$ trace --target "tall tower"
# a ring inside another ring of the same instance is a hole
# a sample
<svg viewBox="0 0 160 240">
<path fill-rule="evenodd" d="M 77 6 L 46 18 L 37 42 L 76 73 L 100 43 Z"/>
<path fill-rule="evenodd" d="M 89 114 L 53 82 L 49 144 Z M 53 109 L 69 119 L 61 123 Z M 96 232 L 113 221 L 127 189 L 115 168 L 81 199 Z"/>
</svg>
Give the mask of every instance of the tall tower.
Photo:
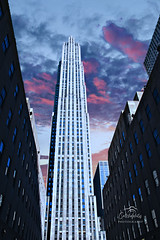
<svg viewBox="0 0 160 240">
<path fill-rule="evenodd" d="M 62 60 L 59 65 L 57 85 L 56 86 L 54 112 L 52 118 L 52 123 L 50 149 L 47 191 L 47 197 L 45 229 L 45 240 L 61 239 L 65 240 L 72 239 L 76 240 L 81 239 L 99 239 L 96 203 L 95 197 L 93 193 L 92 170 L 92 165 L 90 145 L 89 116 L 87 110 L 86 91 L 83 66 L 81 59 L 80 45 L 74 42 L 73 38 L 69 36 L 69 41 L 63 44 L 62 56 Z"/>
</svg>

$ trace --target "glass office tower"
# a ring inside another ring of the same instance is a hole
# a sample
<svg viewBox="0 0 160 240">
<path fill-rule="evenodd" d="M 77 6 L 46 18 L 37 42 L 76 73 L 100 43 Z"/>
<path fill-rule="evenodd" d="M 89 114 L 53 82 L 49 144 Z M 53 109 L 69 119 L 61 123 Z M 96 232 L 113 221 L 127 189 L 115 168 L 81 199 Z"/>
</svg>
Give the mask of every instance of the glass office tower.
<svg viewBox="0 0 160 240">
<path fill-rule="evenodd" d="M 74 42 L 73 38 L 69 36 L 69 41 L 63 45 L 62 56 L 62 60 L 59 65 L 55 97 L 54 112 L 52 118 L 52 124 L 50 148 L 49 167 L 48 172 L 47 195 L 46 216 L 45 225 L 45 239 L 61 239 L 65 240 L 72 239 L 99 239 L 99 235 L 98 231 L 99 227 L 97 217 L 96 200 L 93 192 L 92 169 L 92 164 L 90 144 L 89 116 L 87 110 L 86 89 L 85 85 L 83 65 L 81 61 L 81 56 L 80 45 Z"/>
</svg>

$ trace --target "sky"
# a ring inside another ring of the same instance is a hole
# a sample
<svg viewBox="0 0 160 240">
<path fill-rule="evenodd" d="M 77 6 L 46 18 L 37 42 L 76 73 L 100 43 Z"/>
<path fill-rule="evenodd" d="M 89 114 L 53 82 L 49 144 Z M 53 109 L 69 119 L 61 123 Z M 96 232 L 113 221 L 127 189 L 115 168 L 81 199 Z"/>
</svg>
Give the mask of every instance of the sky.
<svg viewBox="0 0 160 240">
<path fill-rule="evenodd" d="M 31 105 L 34 109 L 37 127 L 38 137 L 42 155 L 49 155 L 49 149 L 51 118 L 54 102 L 55 86 L 57 79 L 57 67 L 61 57 L 63 42 L 68 41 L 68 38 L 71 34 L 81 46 L 82 61 L 84 65 L 87 93 L 88 111 L 90 115 L 91 144 L 93 163 L 93 171 L 95 171 L 97 162 L 101 160 L 107 160 L 107 153 L 120 113 L 124 108 L 127 100 L 132 100 L 136 92 L 142 89 L 147 81 L 147 75 L 143 66 L 143 62 L 160 13 L 160 1 L 154 0 L 134 0 L 130 1 L 126 0 L 114 0 L 110 1 L 106 0 L 78 0 L 80 1 L 70 0 L 66 1 L 62 0 L 57 1 L 51 0 L 42 1 L 30 0 L 19 0 L 13 1 L 9 0 L 9 2 L 20 62 L 25 89 L 27 97 L 29 97 Z M 48 160 L 43 158 L 40 163 L 45 165 Z"/>
</svg>

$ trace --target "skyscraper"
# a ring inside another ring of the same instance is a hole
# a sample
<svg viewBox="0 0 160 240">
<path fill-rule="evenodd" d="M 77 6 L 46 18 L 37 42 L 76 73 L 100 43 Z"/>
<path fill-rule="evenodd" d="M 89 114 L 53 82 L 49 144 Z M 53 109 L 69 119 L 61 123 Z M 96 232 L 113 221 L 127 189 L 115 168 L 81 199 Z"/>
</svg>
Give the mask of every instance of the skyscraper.
<svg viewBox="0 0 160 240">
<path fill-rule="evenodd" d="M 158 55 L 158 49 L 160 46 L 160 17 L 159 17 L 154 33 L 152 37 L 152 39 L 149 46 L 144 62 L 144 65 L 149 76 L 150 76 L 151 73 L 153 69 L 153 67 L 155 63 L 156 59 Z"/>
<path fill-rule="evenodd" d="M 102 219 L 102 229 L 103 227 L 104 212 L 103 199 L 103 189 L 109 175 L 108 161 L 99 161 L 98 163 L 94 177 L 93 184 L 94 182 L 94 193 L 96 197 L 97 201 L 97 211 L 98 217 L 101 217 Z"/>
<path fill-rule="evenodd" d="M 58 77 L 55 96 L 54 112 L 52 117 L 51 140 L 50 145 L 49 168 L 48 172 L 46 216 L 45 227 L 45 239 L 61 239 L 65 240 L 72 239 L 99 239 L 97 214 L 96 205 L 96 200 L 93 192 L 92 169 L 92 165 L 90 145 L 89 116 L 87 111 L 86 92 L 83 65 L 81 61 L 80 45 L 74 42 L 74 38 L 70 37 L 68 42 L 63 44 L 62 59 L 59 65 L 58 72 Z"/>
</svg>

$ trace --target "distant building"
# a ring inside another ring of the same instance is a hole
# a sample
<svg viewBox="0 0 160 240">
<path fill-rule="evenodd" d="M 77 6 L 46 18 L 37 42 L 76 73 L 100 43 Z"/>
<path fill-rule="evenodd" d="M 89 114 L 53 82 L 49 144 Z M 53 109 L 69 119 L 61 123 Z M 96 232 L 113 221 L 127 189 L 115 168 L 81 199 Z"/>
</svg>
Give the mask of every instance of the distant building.
<svg viewBox="0 0 160 240">
<path fill-rule="evenodd" d="M 158 55 L 158 49 L 156 48 L 160 48 L 160 17 L 159 17 L 154 33 L 152 37 L 152 39 L 149 46 L 148 51 L 145 58 L 144 65 L 149 76 L 150 76 L 151 73 L 157 57 Z"/>
<path fill-rule="evenodd" d="M 104 217 L 104 213 L 103 196 L 103 189 L 104 185 L 106 182 L 109 175 L 108 161 L 99 161 L 98 163 L 94 177 L 93 184 L 94 182 L 94 193 L 96 197 L 97 203 L 97 214 L 101 219 L 101 228 L 104 229 L 104 225 L 103 221 Z"/>
<path fill-rule="evenodd" d="M 41 220 L 42 236 L 42 240 L 43 240 L 44 234 L 44 227 L 45 217 L 46 195 L 46 190 L 43 177 L 42 172 L 40 165 L 40 149 L 37 134 L 35 119 L 34 111 L 33 108 L 31 108 L 29 100 L 29 98 L 26 98 L 27 103 L 28 107 L 28 109 L 30 117 L 31 124 L 33 133 L 36 146 L 37 152 L 37 156 L 38 162 L 37 160 L 38 168 L 38 172 L 39 188 L 40 202 L 41 216 Z"/>
<path fill-rule="evenodd" d="M 110 172 L 110 175 L 104 187 L 103 193 L 104 197 L 105 225 L 108 239 L 111 240 L 116 239 L 120 240 L 129 239 L 160 239 L 160 155 L 160 69 L 160 54 L 158 57 L 144 92 L 137 92 L 133 101 L 128 101 L 124 110 L 121 114 L 109 149 L 108 159 Z M 134 218 L 123 216 L 126 211 L 130 213 L 139 214 L 139 218 L 134 217 Z"/>
<path fill-rule="evenodd" d="M 38 174 L 37 157 L 37 151 L 28 110 L 24 88 L 19 63 L 15 40 L 11 19 L 8 3 L 8 1 L 2 0 L 0 2 L 0 83 L 0 239 L 6 240 L 15 239 L 24 239 L 28 240 L 41 239 L 41 220 L 40 215 Z"/>
</svg>

